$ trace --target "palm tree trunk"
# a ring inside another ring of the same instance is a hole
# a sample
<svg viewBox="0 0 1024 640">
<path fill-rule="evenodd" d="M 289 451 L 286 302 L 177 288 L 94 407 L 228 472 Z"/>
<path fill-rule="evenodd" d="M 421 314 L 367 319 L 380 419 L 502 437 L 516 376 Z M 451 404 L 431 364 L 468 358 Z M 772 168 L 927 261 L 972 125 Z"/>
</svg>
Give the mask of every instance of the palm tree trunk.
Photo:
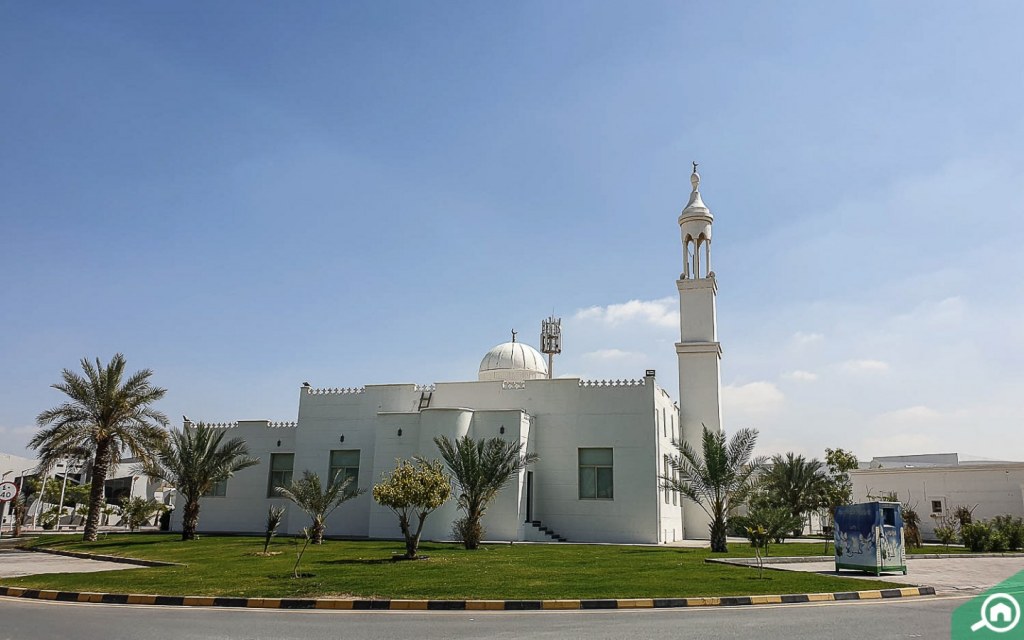
<svg viewBox="0 0 1024 640">
<path fill-rule="evenodd" d="M 482 529 L 480 522 L 482 517 L 479 507 L 471 507 L 467 512 L 467 535 L 465 535 L 464 546 L 467 550 L 475 550 L 479 548 Z"/>
<path fill-rule="evenodd" d="M 710 526 L 711 552 L 727 552 L 726 525 L 724 518 L 719 516 L 714 518 Z"/>
<path fill-rule="evenodd" d="M 323 541 L 325 530 L 325 524 L 321 521 L 314 521 L 312 528 L 311 543 L 319 545 L 323 543 Z"/>
<path fill-rule="evenodd" d="M 104 499 L 104 486 L 110 462 L 110 441 L 105 440 L 98 443 L 93 464 L 89 507 L 82 540 L 90 542 L 97 539 L 100 514 Z"/>
<path fill-rule="evenodd" d="M 195 540 L 198 523 L 200 508 L 198 499 L 189 499 L 186 503 L 183 514 L 182 535 L 182 540 L 185 541 Z"/>
</svg>

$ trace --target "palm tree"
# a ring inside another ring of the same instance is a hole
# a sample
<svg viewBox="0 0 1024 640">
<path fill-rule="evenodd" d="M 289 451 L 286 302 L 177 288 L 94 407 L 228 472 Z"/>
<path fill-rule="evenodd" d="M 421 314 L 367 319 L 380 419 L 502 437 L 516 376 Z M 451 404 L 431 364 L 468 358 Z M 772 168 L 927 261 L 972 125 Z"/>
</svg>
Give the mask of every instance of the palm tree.
<svg viewBox="0 0 1024 640">
<path fill-rule="evenodd" d="M 193 425 L 188 423 L 180 430 L 172 430 L 166 440 L 160 445 L 151 461 L 142 467 L 143 473 L 155 480 L 161 480 L 173 486 L 185 501 L 182 526 L 182 540 L 194 540 L 198 524 L 200 508 L 200 498 L 211 491 L 215 484 L 226 480 L 237 471 L 258 464 L 259 458 L 250 457 L 248 449 L 243 439 L 235 438 L 224 442 L 226 431 L 212 428 L 203 423 Z"/>
<path fill-rule="evenodd" d="M 823 503 L 826 489 L 825 485 L 826 479 L 822 462 L 816 459 L 807 460 L 802 456 L 789 452 L 784 456 L 780 454 L 773 456 L 770 467 L 762 478 L 769 502 L 774 505 L 787 509 L 791 515 L 802 521 L 804 514 L 818 509 Z M 794 529 L 794 535 L 800 535 L 802 524 L 799 529 Z"/>
<path fill-rule="evenodd" d="M 710 528 L 711 548 L 713 552 L 727 552 L 726 532 L 726 519 L 732 507 L 741 502 L 751 489 L 753 475 L 764 466 L 766 457 L 751 458 L 758 434 L 756 429 L 741 429 L 727 442 L 724 431 L 712 432 L 704 427 L 702 439 L 702 451 L 698 452 L 687 442 L 674 442 L 680 455 L 669 455 L 665 457 L 672 472 L 666 476 L 660 476 L 662 487 L 676 492 L 699 505 L 711 519 Z"/>
<path fill-rule="evenodd" d="M 97 358 L 94 366 L 87 358 L 81 361 L 84 377 L 65 368 L 62 373 L 62 381 L 51 386 L 69 396 L 67 401 L 38 415 L 37 424 L 41 428 L 29 445 L 40 453 L 39 473 L 49 473 L 63 458 L 92 459 L 92 475 L 88 510 L 83 537 L 85 541 L 96 541 L 99 519 L 104 499 L 104 484 L 109 470 L 120 462 L 124 450 L 143 461 L 150 460 L 152 453 L 166 437 L 167 417 L 150 406 L 164 397 L 167 390 L 150 385 L 151 370 L 145 369 L 124 378 L 125 358 L 117 353 L 105 367 Z"/>
<path fill-rule="evenodd" d="M 349 490 L 349 485 L 354 481 L 353 477 L 343 477 L 343 470 L 338 472 L 324 488 L 317 473 L 305 470 L 301 479 L 292 482 L 289 487 L 275 487 L 278 494 L 290 500 L 311 517 L 310 539 L 313 544 L 322 544 L 326 525 L 326 518 L 343 503 L 361 494 L 363 490 L 355 491 Z"/>
<path fill-rule="evenodd" d="M 458 492 L 458 506 L 465 512 L 465 517 L 455 523 L 456 530 L 466 549 L 477 549 L 484 532 L 481 521 L 488 505 L 502 488 L 525 467 L 539 459 L 535 453 L 523 453 L 524 444 L 520 442 L 510 442 L 498 437 L 476 440 L 467 435 L 453 441 L 444 436 L 435 437 L 434 441 L 451 473 Z"/>
</svg>

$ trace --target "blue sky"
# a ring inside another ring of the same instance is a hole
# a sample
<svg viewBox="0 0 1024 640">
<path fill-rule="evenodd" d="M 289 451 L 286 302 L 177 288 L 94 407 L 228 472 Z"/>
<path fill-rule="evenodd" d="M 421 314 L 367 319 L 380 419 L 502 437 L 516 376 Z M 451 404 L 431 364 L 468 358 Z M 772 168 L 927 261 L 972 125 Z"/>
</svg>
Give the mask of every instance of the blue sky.
<svg viewBox="0 0 1024 640">
<path fill-rule="evenodd" d="M 155 382 L 170 391 L 160 408 L 177 420 L 294 419 L 300 382 L 332 386 L 473 379 L 481 356 L 515 329 L 533 345 L 543 316 L 564 317 L 564 350 L 555 374 L 632 379 L 656 367 L 660 384 L 675 395 L 676 292 L 681 256 L 676 218 L 688 197 L 690 160 L 701 162 L 703 199 L 714 211 L 725 428 L 757 427 L 763 453 L 792 450 L 821 457 L 824 446 L 852 448 L 859 456 L 947 451 L 1024 460 L 1023 296 L 1024 118 L 1020 3 L 587 3 L 2 3 L 0 7 L 0 364 L 0 450 L 23 454 L 37 413 L 62 399 L 49 385 L 81 358 L 125 353 L 130 368 L 153 368 Z"/>
</svg>

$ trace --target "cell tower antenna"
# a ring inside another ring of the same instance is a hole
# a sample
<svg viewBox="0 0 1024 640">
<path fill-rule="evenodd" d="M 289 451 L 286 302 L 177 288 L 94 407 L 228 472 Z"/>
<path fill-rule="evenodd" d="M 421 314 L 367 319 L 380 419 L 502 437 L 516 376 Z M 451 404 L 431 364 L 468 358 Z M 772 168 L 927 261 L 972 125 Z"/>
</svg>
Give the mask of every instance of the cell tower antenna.
<svg viewBox="0 0 1024 640">
<path fill-rule="evenodd" d="M 553 313 L 549 318 L 542 321 L 540 341 L 541 347 L 541 351 L 548 355 L 548 377 L 550 380 L 553 376 L 553 355 L 561 353 L 561 329 L 560 325 L 561 319 L 553 316 Z"/>
</svg>

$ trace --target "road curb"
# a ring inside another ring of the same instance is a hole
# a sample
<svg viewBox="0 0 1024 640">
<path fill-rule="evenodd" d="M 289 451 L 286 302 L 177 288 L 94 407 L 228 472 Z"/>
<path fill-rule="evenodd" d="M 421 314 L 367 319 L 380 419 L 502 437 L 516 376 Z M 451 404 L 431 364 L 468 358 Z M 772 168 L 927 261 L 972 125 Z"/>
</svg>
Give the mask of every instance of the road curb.
<svg viewBox="0 0 1024 640">
<path fill-rule="evenodd" d="M 45 553 L 82 559 L 102 561 L 150 567 L 187 566 L 180 563 L 176 563 L 160 561 L 146 560 L 98 554 L 44 548 L 30 547 L 16 547 L 17 550 Z"/>
<path fill-rule="evenodd" d="M 933 587 L 908 587 L 891 589 L 828 593 L 679 598 L 521 600 L 428 600 L 404 599 L 257 598 L 178 596 L 56 591 L 0 586 L 0 596 L 67 602 L 113 604 L 200 607 L 345 610 L 489 611 L 576 610 L 609 609 L 721 607 L 902 598 L 936 595 Z"/>
</svg>

